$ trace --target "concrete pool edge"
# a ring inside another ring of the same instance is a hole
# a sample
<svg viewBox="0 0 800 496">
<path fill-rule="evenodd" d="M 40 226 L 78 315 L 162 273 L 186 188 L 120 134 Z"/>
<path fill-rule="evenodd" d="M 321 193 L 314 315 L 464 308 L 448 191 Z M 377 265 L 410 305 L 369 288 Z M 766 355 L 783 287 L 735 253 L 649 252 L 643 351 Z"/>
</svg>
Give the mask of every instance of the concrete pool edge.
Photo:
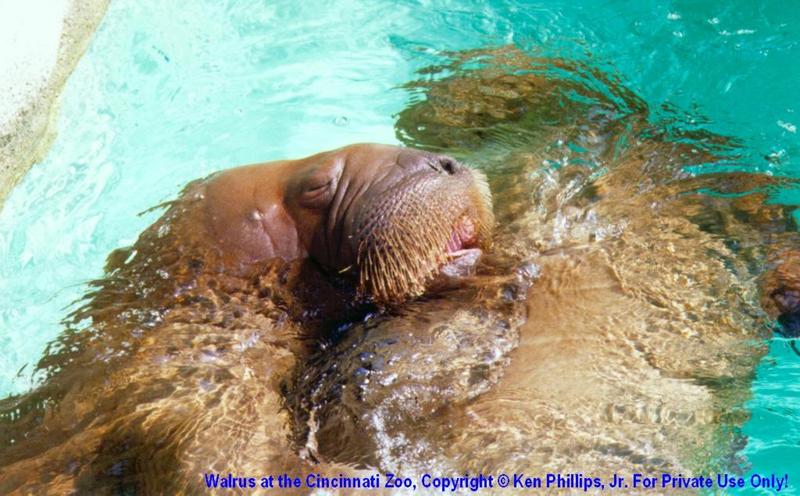
<svg viewBox="0 0 800 496">
<path fill-rule="evenodd" d="M 68 78 L 85 52 L 108 7 L 110 0 L 67 0 L 68 4 L 61 17 L 61 31 L 52 64 L 48 67 L 47 57 L 54 54 L 42 54 L 42 60 L 33 60 L 31 64 L 40 64 L 47 73 L 40 82 L 22 77 L 13 82 L 21 87 L 21 101 L 15 103 L 7 120 L 0 120 L 0 210 L 2 210 L 6 197 L 36 162 L 42 159 L 50 147 L 56 134 L 55 121 L 59 106 L 59 97 Z M 58 12 L 50 11 L 38 15 L 44 16 L 62 15 Z"/>
</svg>

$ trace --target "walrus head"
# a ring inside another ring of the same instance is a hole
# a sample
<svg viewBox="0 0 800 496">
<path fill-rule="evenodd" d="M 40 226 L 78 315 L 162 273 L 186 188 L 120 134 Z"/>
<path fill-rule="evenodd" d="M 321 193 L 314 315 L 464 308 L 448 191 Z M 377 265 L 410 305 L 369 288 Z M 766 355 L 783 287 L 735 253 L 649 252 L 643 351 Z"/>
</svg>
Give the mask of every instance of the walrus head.
<svg viewBox="0 0 800 496">
<path fill-rule="evenodd" d="M 493 223 L 490 194 L 483 175 L 446 156 L 417 150 L 384 145 L 360 144 L 346 147 L 299 160 L 249 166 L 230 170 L 211 178 L 205 185 L 207 224 L 224 249 L 236 251 L 248 261 L 277 257 L 287 260 L 308 256 L 330 271 L 355 276 L 360 294 L 381 303 L 395 303 L 423 293 L 427 283 L 451 260 L 486 247 Z"/>
</svg>

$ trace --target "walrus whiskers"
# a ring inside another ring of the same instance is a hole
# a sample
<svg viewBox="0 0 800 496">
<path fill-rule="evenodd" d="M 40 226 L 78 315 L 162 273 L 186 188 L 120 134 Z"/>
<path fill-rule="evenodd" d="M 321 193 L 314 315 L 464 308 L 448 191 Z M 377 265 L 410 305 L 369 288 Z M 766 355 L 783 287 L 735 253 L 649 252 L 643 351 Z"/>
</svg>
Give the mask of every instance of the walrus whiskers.
<svg viewBox="0 0 800 496">
<path fill-rule="evenodd" d="M 382 241 L 378 242 L 360 243 L 358 261 L 361 268 L 360 288 L 362 295 L 371 294 L 378 302 L 390 302 L 406 296 L 416 296 L 424 291 L 425 285 L 434 275 L 438 267 L 448 260 L 446 248 L 461 217 L 449 222 L 450 217 L 442 217 L 433 222 L 422 222 L 421 215 L 414 215 L 408 222 L 378 233 L 372 232 L 368 234 Z M 486 230 L 487 222 L 480 219 L 474 222 L 475 229 L 482 233 Z"/>
</svg>

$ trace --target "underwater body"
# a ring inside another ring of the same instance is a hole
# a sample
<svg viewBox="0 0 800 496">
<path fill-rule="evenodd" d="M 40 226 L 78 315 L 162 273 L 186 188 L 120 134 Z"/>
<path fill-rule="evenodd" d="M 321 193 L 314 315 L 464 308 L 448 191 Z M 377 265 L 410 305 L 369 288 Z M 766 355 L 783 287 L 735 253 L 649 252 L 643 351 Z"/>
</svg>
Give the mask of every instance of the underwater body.
<svg viewBox="0 0 800 496">
<path fill-rule="evenodd" d="M 66 308 L 86 292 L 85 280 L 101 277 L 106 254 L 131 243 L 160 213 L 135 214 L 174 197 L 186 182 L 231 165 L 303 155 L 356 141 L 402 142 L 414 146 L 433 147 L 488 170 L 505 152 L 531 141 L 512 127 L 495 126 L 487 133 L 431 143 L 400 124 L 413 106 L 437 93 L 427 90 L 431 83 L 496 66 L 515 73 L 521 68 L 493 60 L 491 47 L 514 45 L 531 58 L 531 68 L 561 81 L 565 100 L 590 109 L 593 103 L 606 112 L 575 112 L 568 123 L 552 121 L 552 125 L 586 126 L 610 120 L 616 147 L 624 151 L 642 128 L 627 128 L 629 115 L 641 115 L 664 140 L 696 146 L 717 159 L 676 164 L 691 173 L 742 171 L 792 177 L 797 145 L 791 85 L 797 30 L 784 6 L 704 8 L 702 4 L 673 5 L 668 10 L 654 4 L 580 4 L 539 6 L 513 3 L 448 6 L 410 3 L 390 6 L 360 4 L 249 6 L 198 5 L 177 27 L 167 7 L 113 3 L 92 47 L 67 85 L 57 140 L 45 163 L 37 164 L 3 210 L 2 326 L 4 394 L 25 392 L 39 378 L 30 374 L 47 344 L 62 332 Z M 729 411 L 739 449 L 728 462 L 746 472 L 793 473 L 796 431 L 796 358 L 787 341 L 778 337 L 759 343 L 770 346 L 752 381 L 753 398 L 735 397 Z M 547 135 L 539 123 L 560 117 L 556 106 L 531 118 L 537 150 L 549 150 L 535 162 L 555 169 L 564 165 L 584 165 L 601 175 L 607 159 L 586 143 L 586 134 Z M 792 188 L 769 187 L 769 202 L 793 204 Z M 515 114 L 489 113 L 491 118 L 512 120 Z M 347 23 L 338 22 L 342 11 L 351 13 Z M 482 155 L 466 153 L 483 146 Z"/>
</svg>

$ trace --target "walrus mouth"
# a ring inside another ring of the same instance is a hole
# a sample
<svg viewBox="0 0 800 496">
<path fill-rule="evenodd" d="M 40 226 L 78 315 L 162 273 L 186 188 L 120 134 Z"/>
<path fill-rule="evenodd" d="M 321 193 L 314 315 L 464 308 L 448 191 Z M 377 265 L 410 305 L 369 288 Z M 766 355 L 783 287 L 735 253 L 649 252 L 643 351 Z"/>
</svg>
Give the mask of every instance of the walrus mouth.
<svg viewBox="0 0 800 496">
<path fill-rule="evenodd" d="M 430 228 L 427 239 L 421 239 L 415 236 L 402 236 L 392 232 L 388 244 L 371 237 L 368 242 L 364 242 L 359 253 L 359 264 L 361 268 L 360 288 L 362 295 L 368 295 L 381 304 L 400 302 L 406 298 L 422 294 L 427 283 L 441 275 L 452 278 L 463 277 L 472 274 L 483 252 L 481 247 L 488 242 L 487 235 L 490 225 L 471 211 L 463 211 L 449 227 L 440 220 L 440 228 Z"/>
<path fill-rule="evenodd" d="M 451 236 L 445 247 L 446 261 L 439 266 L 438 274 L 450 278 L 463 278 L 474 274 L 475 268 L 483 253 L 480 247 L 480 239 L 478 230 L 474 222 L 468 215 L 464 214 L 454 224 Z"/>
<path fill-rule="evenodd" d="M 456 222 L 453 227 L 452 234 L 445 247 L 446 252 L 450 255 L 457 255 L 461 250 L 476 248 L 479 242 L 478 231 L 472 219 L 467 214 L 463 214 Z"/>
</svg>

